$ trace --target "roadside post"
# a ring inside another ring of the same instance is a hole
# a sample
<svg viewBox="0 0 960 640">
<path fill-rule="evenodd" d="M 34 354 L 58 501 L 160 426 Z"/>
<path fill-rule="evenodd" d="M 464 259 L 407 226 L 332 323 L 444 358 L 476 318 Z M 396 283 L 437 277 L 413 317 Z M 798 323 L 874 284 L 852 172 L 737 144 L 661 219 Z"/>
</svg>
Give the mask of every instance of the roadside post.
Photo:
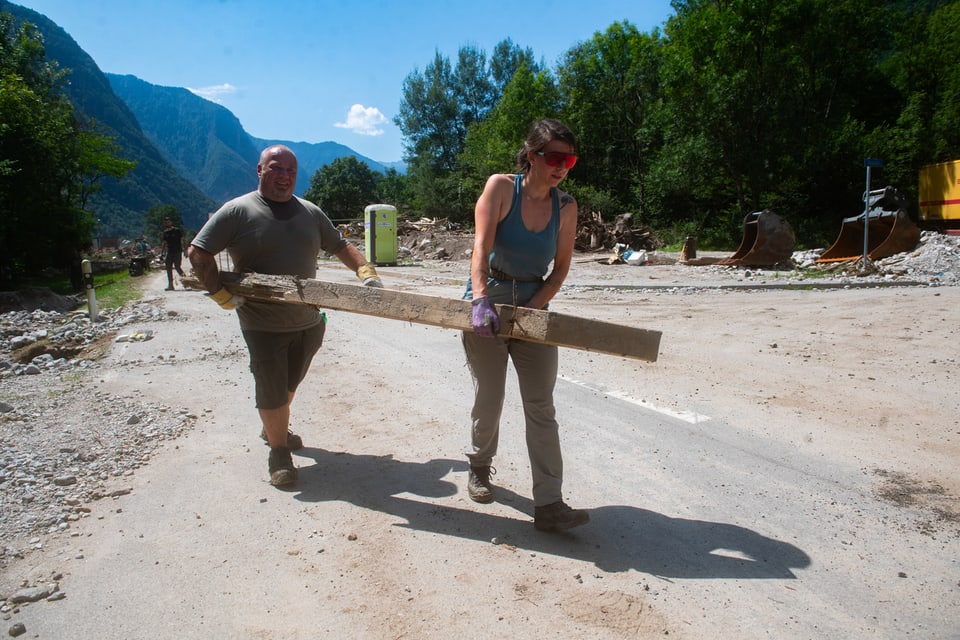
<svg viewBox="0 0 960 640">
<path fill-rule="evenodd" d="M 875 167 L 879 168 L 883 165 L 882 160 L 874 158 L 864 158 L 864 164 L 866 171 L 866 185 L 864 195 L 865 208 L 864 211 L 864 222 L 863 253 L 862 258 L 863 262 L 862 266 L 863 270 L 867 270 L 868 252 L 869 221 L 870 199 L 871 175 L 871 169 Z"/>
<path fill-rule="evenodd" d="M 88 259 L 84 259 L 81 264 L 82 278 L 87 297 L 90 320 L 97 321 L 98 317 L 98 311 L 93 278 L 92 269 L 92 264 Z"/>
</svg>

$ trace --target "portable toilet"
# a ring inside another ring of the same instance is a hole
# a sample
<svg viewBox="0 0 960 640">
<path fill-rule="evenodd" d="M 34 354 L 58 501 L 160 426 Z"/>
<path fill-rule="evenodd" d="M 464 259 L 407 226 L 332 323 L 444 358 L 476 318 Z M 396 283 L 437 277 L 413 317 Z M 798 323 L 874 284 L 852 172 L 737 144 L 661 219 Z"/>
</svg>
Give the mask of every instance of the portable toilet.
<svg viewBox="0 0 960 640">
<path fill-rule="evenodd" d="M 365 249 L 365 256 L 367 261 L 376 265 L 386 265 L 395 266 L 397 262 L 398 246 L 397 223 L 397 212 L 396 207 L 386 204 L 371 204 L 366 207 L 364 213 Z"/>
</svg>

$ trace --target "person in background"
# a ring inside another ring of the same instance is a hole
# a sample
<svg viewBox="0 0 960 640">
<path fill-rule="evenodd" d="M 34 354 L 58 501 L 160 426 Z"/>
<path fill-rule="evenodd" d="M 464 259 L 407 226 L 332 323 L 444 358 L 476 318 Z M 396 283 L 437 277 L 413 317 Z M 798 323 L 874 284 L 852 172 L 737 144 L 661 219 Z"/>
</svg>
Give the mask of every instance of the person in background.
<svg viewBox="0 0 960 640">
<path fill-rule="evenodd" d="M 467 490 L 470 499 L 484 504 L 493 500 L 492 463 L 498 447 L 500 419 L 504 400 L 508 359 L 512 360 L 517 373 L 525 420 L 527 449 L 532 471 L 535 527 L 542 532 L 569 529 L 589 522 L 589 513 L 569 507 L 562 498 L 563 464 L 553 396 L 558 368 L 558 350 L 556 346 L 498 337 L 499 317 L 494 305 L 498 303 L 544 310 L 562 286 L 572 262 L 578 211 L 575 199 L 557 188 L 577 161 L 575 136 L 564 124 L 552 119 L 534 121 L 517 156 L 515 174 L 496 174 L 489 177 L 475 207 L 475 235 L 470 278 L 463 298 L 472 300 L 472 331 L 463 332 L 462 341 L 475 392 L 471 416 L 472 423 Z"/>
<path fill-rule="evenodd" d="M 275 145 L 264 149 L 257 164 L 258 189 L 227 202 L 211 217 L 191 242 L 187 253 L 195 274 L 214 302 L 227 310 L 236 310 L 242 334 L 247 346 L 255 385 L 255 401 L 262 427 L 260 436 L 269 443 L 268 470 L 271 484 L 280 487 L 295 484 L 298 475 L 290 452 L 303 447 L 302 438 L 289 430 L 291 402 L 323 340 L 325 330 L 324 317 L 315 306 L 250 300 L 232 294 L 223 287 L 215 256 L 225 250 L 229 253 L 236 271 L 315 278 L 320 251 L 335 255 L 345 266 L 354 271 L 365 286 L 383 287 L 373 264 L 368 263 L 358 248 L 348 242 L 318 206 L 294 195 L 297 173 L 297 158 L 287 146 Z"/>
<path fill-rule="evenodd" d="M 167 217 L 163 219 L 164 228 L 162 232 L 161 255 L 164 260 L 168 283 L 166 290 L 170 291 L 174 290 L 173 271 L 175 270 L 181 277 L 185 276 L 182 267 L 182 257 L 186 247 L 184 234 L 181 228 L 175 227 L 171 218 Z"/>
</svg>

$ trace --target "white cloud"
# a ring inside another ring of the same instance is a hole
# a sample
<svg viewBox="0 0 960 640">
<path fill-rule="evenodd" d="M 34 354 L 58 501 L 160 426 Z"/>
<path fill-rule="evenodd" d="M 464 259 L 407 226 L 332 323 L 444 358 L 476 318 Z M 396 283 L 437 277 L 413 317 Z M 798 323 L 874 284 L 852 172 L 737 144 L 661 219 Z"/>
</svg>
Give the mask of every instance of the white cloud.
<svg viewBox="0 0 960 640">
<path fill-rule="evenodd" d="M 334 124 L 335 127 L 348 129 L 359 135 L 376 136 L 382 135 L 384 131 L 380 126 L 388 122 L 387 118 L 375 107 L 365 107 L 360 104 L 354 104 L 351 107 L 344 122 Z"/>
<path fill-rule="evenodd" d="M 196 95 L 219 104 L 221 97 L 236 93 L 237 88 L 229 83 L 223 83 L 223 84 L 200 88 L 193 88 L 187 87 L 188 90 Z"/>
</svg>

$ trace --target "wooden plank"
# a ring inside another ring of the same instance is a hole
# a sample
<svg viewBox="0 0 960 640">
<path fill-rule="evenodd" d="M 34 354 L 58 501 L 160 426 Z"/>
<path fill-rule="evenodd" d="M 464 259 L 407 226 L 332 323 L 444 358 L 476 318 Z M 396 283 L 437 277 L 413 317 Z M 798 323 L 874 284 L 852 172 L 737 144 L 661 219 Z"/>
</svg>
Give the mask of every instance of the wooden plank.
<svg viewBox="0 0 960 640">
<path fill-rule="evenodd" d="M 253 273 L 240 274 L 221 271 L 221 281 L 230 293 L 252 299 L 297 304 L 310 304 L 324 308 L 467 331 L 472 331 L 470 301 L 378 288 L 285 276 L 277 276 Z M 498 336 L 513 338 L 654 362 L 657 361 L 661 331 L 643 329 L 554 312 L 507 305 L 495 305 L 501 321 Z M 182 279 L 186 286 L 202 288 L 196 279 L 189 277 Z"/>
</svg>

